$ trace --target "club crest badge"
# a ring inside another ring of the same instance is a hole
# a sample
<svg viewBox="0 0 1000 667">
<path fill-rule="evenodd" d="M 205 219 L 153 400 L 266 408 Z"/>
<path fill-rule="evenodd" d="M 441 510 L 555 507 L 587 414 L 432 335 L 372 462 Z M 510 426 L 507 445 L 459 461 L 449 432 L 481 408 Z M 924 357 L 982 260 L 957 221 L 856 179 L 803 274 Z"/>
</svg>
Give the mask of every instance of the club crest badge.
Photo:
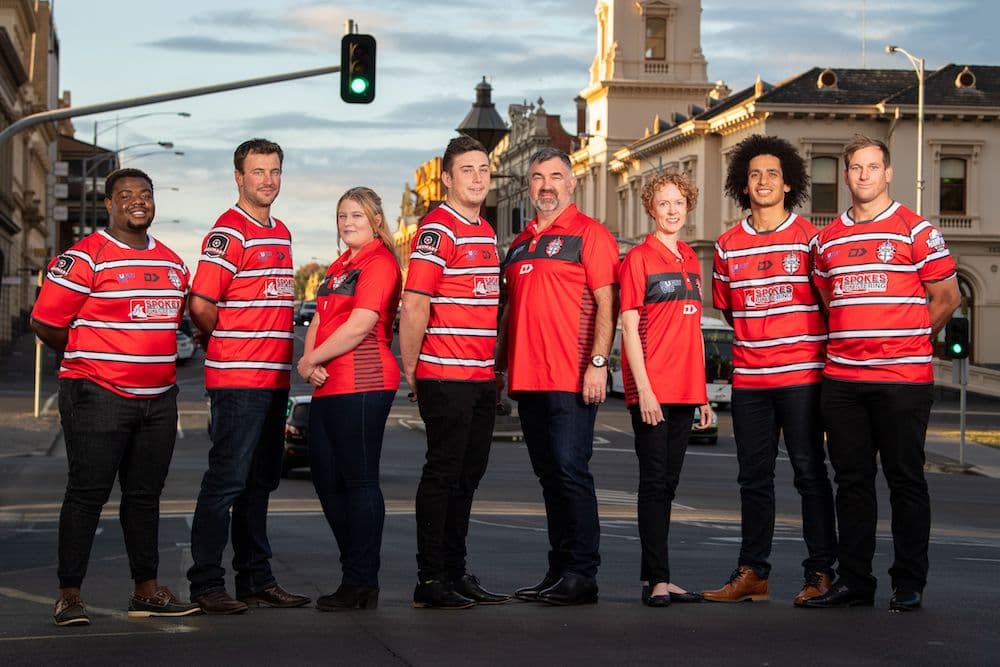
<svg viewBox="0 0 1000 667">
<path fill-rule="evenodd" d="M 347 278 L 347 274 L 342 274 L 337 276 L 331 281 L 330 286 L 331 291 L 335 291 L 339 289 L 343 285 Z"/>
<path fill-rule="evenodd" d="M 220 257 L 224 255 L 228 247 L 230 241 L 229 237 L 224 234 L 212 234 L 207 239 L 205 244 L 204 255 L 211 257 Z"/>
<path fill-rule="evenodd" d="M 437 254 L 438 252 L 441 239 L 441 233 L 434 231 L 423 231 L 418 235 L 415 247 L 415 251 L 422 254 Z"/>
<path fill-rule="evenodd" d="M 793 253 L 787 253 L 782 261 L 782 267 L 787 274 L 795 274 L 799 269 L 801 265 L 801 261 L 797 255 Z"/>
<path fill-rule="evenodd" d="M 891 261 L 894 257 L 896 252 L 894 246 L 890 241 L 886 240 L 877 247 L 876 254 L 880 261 L 887 263 Z"/>
<path fill-rule="evenodd" d="M 175 289 L 180 289 L 182 284 L 181 280 L 177 272 L 173 269 L 169 269 L 167 277 L 168 277 L 169 282 L 173 285 Z"/>
<path fill-rule="evenodd" d="M 548 257 L 553 257 L 559 254 L 562 249 L 564 245 L 564 240 L 561 238 L 557 238 L 552 240 L 546 245 L 545 252 Z"/>
<path fill-rule="evenodd" d="M 68 255 L 60 255 L 50 269 L 49 274 L 56 277 L 65 277 L 70 271 L 75 262 L 74 258 Z"/>
</svg>

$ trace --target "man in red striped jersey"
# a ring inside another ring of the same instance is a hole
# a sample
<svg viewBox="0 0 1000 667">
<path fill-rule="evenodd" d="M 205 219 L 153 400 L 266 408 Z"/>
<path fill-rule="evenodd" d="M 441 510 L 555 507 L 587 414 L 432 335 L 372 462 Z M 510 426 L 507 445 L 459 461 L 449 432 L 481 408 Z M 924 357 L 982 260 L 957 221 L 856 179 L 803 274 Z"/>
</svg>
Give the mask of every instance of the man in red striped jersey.
<svg viewBox="0 0 1000 667">
<path fill-rule="evenodd" d="M 447 189 L 446 202 L 424 217 L 414 239 L 402 305 L 399 334 L 403 372 L 426 427 L 427 453 L 416 497 L 418 583 L 413 596 L 414 607 L 457 609 L 471 607 L 475 604 L 503 604 L 511 597 L 484 590 L 477 578 L 466 571 L 466 539 L 473 496 L 487 466 L 495 417 L 497 387 L 494 375 L 494 355 L 500 287 L 495 231 L 479 214 L 489 190 L 491 166 L 483 144 L 464 135 L 450 141 L 442 160 L 442 181 Z"/>
<path fill-rule="evenodd" d="M 286 226 L 269 212 L 280 190 L 283 154 L 279 145 L 264 139 L 251 139 L 241 144 L 234 153 L 235 179 L 239 192 L 238 203 L 220 216 L 206 237 L 192 289 L 190 311 L 192 319 L 206 340 L 205 383 L 211 399 L 211 447 L 192 524 L 191 548 L 193 563 L 188 572 L 191 597 L 208 614 L 231 614 L 245 612 L 248 606 L 295 607 L 309 603 L 309 598 L 287 592 L 277 584 L 270 568 L 271 549 L 266 528 L 269 494 L 278 487 L 283 449 L 283 436 L 293 350 L 293 270 L 290 235 Z M 230 512 L 237 600 L 227 594 L 221 559 L 230 534 Z"/>
<path fill-rule="evenodd" d="M 960 303 L 955 265 L 940 231 L 917 214 L 891 199 L 888 188 L 893 176 L 888 147 L 879 140 L 857 135 L 844 149 L 845 178 L 852 195 L 852 207 L 820 232 L 815 250 L 815 279 L 828 310 L 829 337 L 822 389 L 822 413 L 828 432 L 830 456 L 837 485 L 836 503 L 840 541 L 838 579 L 826 594 L 806 602 L 806 606 L 819 608 L 872 605 L 877 582 L 871 569 L 876 543 L 877 510 L 875 484 L 877 456 L 890 490 L 895 559 L 889 571 L 893 590 L 889 605 L 894 612 L 919 609 L 929 566 L 930 501 L 924 473 L 924 444 L 933 396 L 932 340 Z"/>
<path fill-rule="evenodd" d="M 59 521 L 59 594 L 52 618 L 60 626 L 90 624 L 80 593 L 100 515 L 118 475 L 122 492 L 119 513 L 135 589 L 129 603 L 129 616 L 180 616 L 199 612 L 198 605 L 180 602 L 167 588 L 157 585 L 159 501 L 175 444 L 177 416 L 176 337 L 190 276 L 180 257 L 147 234 L 155 213 L 152 180 L 138 169 L 121 169 L 106 177 L 104 202 L 109 214 L 109 228 L 91 234 L 52 261 L 32 314 L 32 325 L 41 340 L 63 355 L 59 373 L 59 407 L 70 471 Z"/>
<path fill-rule="evenodd" d="M 550 547 L 547 572 L 539 583 L 515 591 L 516 598 L 562 606 L 598 602 L 597 571 L 600 563 L 599 546 L 600 530 L 594 480 L 589 468 L 597 410 L 605 398 L 608 353 L 613 339 L 618 300 L 618 244 L 605 226 L 577 210 L 572 198 L 576 183 L 569 157 L 562 151 L 548 146 L 534 153 L 528 164 L 529 193 L 537 215 L 513 241 L 503 264 L 509 298 L 501 324 L 502 336 L 497 353 L 498 363 L 510 366 L 510 393 L 518 402 L 518 413 L 532 465 L 543 491 Z"/>
<path fill-rule="evenodd" d="M 724 587 L 703 593 L 707 600 L 726 602 L 769 599 L 768 581 L 775 520 L 774 474 L 779 438 L 783 438 L 800 498 L 804 540 L 809 554 L 803 562 L 805 584 L 793 601 L 796 606 L 828 590 L 837 549 L 832 488 L 827 474 L 819 405 L 826 330 L 818 298 L 811 281 L 811 251 L 817 232 L 810 222 L 790 211 L 807 198 L 809 180 L 804 162 L 791 143 L 777 137 L 754 135 L 740 142 L 731 155 L 725 192 L 749 214 L 718 238 L 714 262 L 713 301 L 734 328 L 732 415 L 738 457 L 741 506 L 741 546 L 737 567 Z"/>
</svg>

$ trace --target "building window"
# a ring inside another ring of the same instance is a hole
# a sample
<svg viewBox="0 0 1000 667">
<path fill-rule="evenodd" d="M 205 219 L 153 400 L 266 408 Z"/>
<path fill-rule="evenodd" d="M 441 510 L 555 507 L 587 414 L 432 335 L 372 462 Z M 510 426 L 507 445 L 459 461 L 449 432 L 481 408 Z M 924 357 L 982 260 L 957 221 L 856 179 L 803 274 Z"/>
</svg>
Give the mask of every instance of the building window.
<svg viewBox="0 0 1000 667">
<path fill-rule="evenodd" d="M 813 213 L 834 213 L 838 211 L 837 194 L 837 180 L 838 162 L 837 158 L 828 156 L 814 157 L 811 162 L 811 207 Z"/>
<path fill-rule="evenodd" d="M 645 58 L 648 60 L 665 60 L 666 56 L 666 19 L 658 17 L 648 17 L 645 22 L 646 37 L 645 38 Z"/>
<path fill-rule="evenodd" d="M 966 160 L 959 158 L 943 158 L 940 162 L 939 210 L 941 214 L 964 214 L 966 210 Z"/>
</svg>

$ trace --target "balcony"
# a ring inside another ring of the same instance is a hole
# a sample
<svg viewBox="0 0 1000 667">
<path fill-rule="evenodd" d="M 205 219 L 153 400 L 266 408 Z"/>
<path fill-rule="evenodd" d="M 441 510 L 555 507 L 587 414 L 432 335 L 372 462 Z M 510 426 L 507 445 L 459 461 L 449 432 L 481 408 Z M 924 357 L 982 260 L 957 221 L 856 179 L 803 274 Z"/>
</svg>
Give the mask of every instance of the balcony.
<svg viewBox="0 0 1000 667">
<path fill-rule="evenodd" d="M 813 213 L 805 217 L 817 228 L 822 228 L 829 224 L 838 218 L 840 214 L 838 213 Z"/>
<path fill-rule="evenodd" d="M 961 214 L 944 214 L 928 216 L 928 220 L 944 233 L 945 238 L 960 236 L 976 236 L 982 234 L 980 217 Z"/>
</svg>

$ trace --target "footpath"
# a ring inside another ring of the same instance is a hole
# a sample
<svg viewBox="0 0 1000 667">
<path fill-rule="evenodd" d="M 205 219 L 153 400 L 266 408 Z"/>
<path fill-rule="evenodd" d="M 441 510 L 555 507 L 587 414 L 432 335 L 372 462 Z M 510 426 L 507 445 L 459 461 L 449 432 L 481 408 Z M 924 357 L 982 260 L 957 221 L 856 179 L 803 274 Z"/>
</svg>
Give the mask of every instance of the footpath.
<svg viewBox="0 0 1000 667">
<path fill-rule="evenodd" d="M 50 350 L 42 346 L 41 363 L 40 415 L 36 418 L 34 414 L 35 340 L 34 334 L 25 334 L 17 339 L 7 354 L 0 358 L 0 452 L 0 458 L 20 456 L 45 456 L 61 444 L 61 438 L 56 393 L 58 389 L 56 355 Z M 1000 447 L 977 443 L 969 436 L 961 453 L 957 433 L 954 429 L 941 429 L 933 427 L 929 430 L 926 444 L 927 466 L 928 471 L 952 474 L 976 474 L 1000 479 Z M 990 434 L 993 441 L 1000 440 L 1000 415 L 998 415 L 998 429 Z M 1000 409 L 1000 399 L 995 399 L 996 405 Z M 992 404 L 994 399 L 986 397 Z"/>
</svg>

